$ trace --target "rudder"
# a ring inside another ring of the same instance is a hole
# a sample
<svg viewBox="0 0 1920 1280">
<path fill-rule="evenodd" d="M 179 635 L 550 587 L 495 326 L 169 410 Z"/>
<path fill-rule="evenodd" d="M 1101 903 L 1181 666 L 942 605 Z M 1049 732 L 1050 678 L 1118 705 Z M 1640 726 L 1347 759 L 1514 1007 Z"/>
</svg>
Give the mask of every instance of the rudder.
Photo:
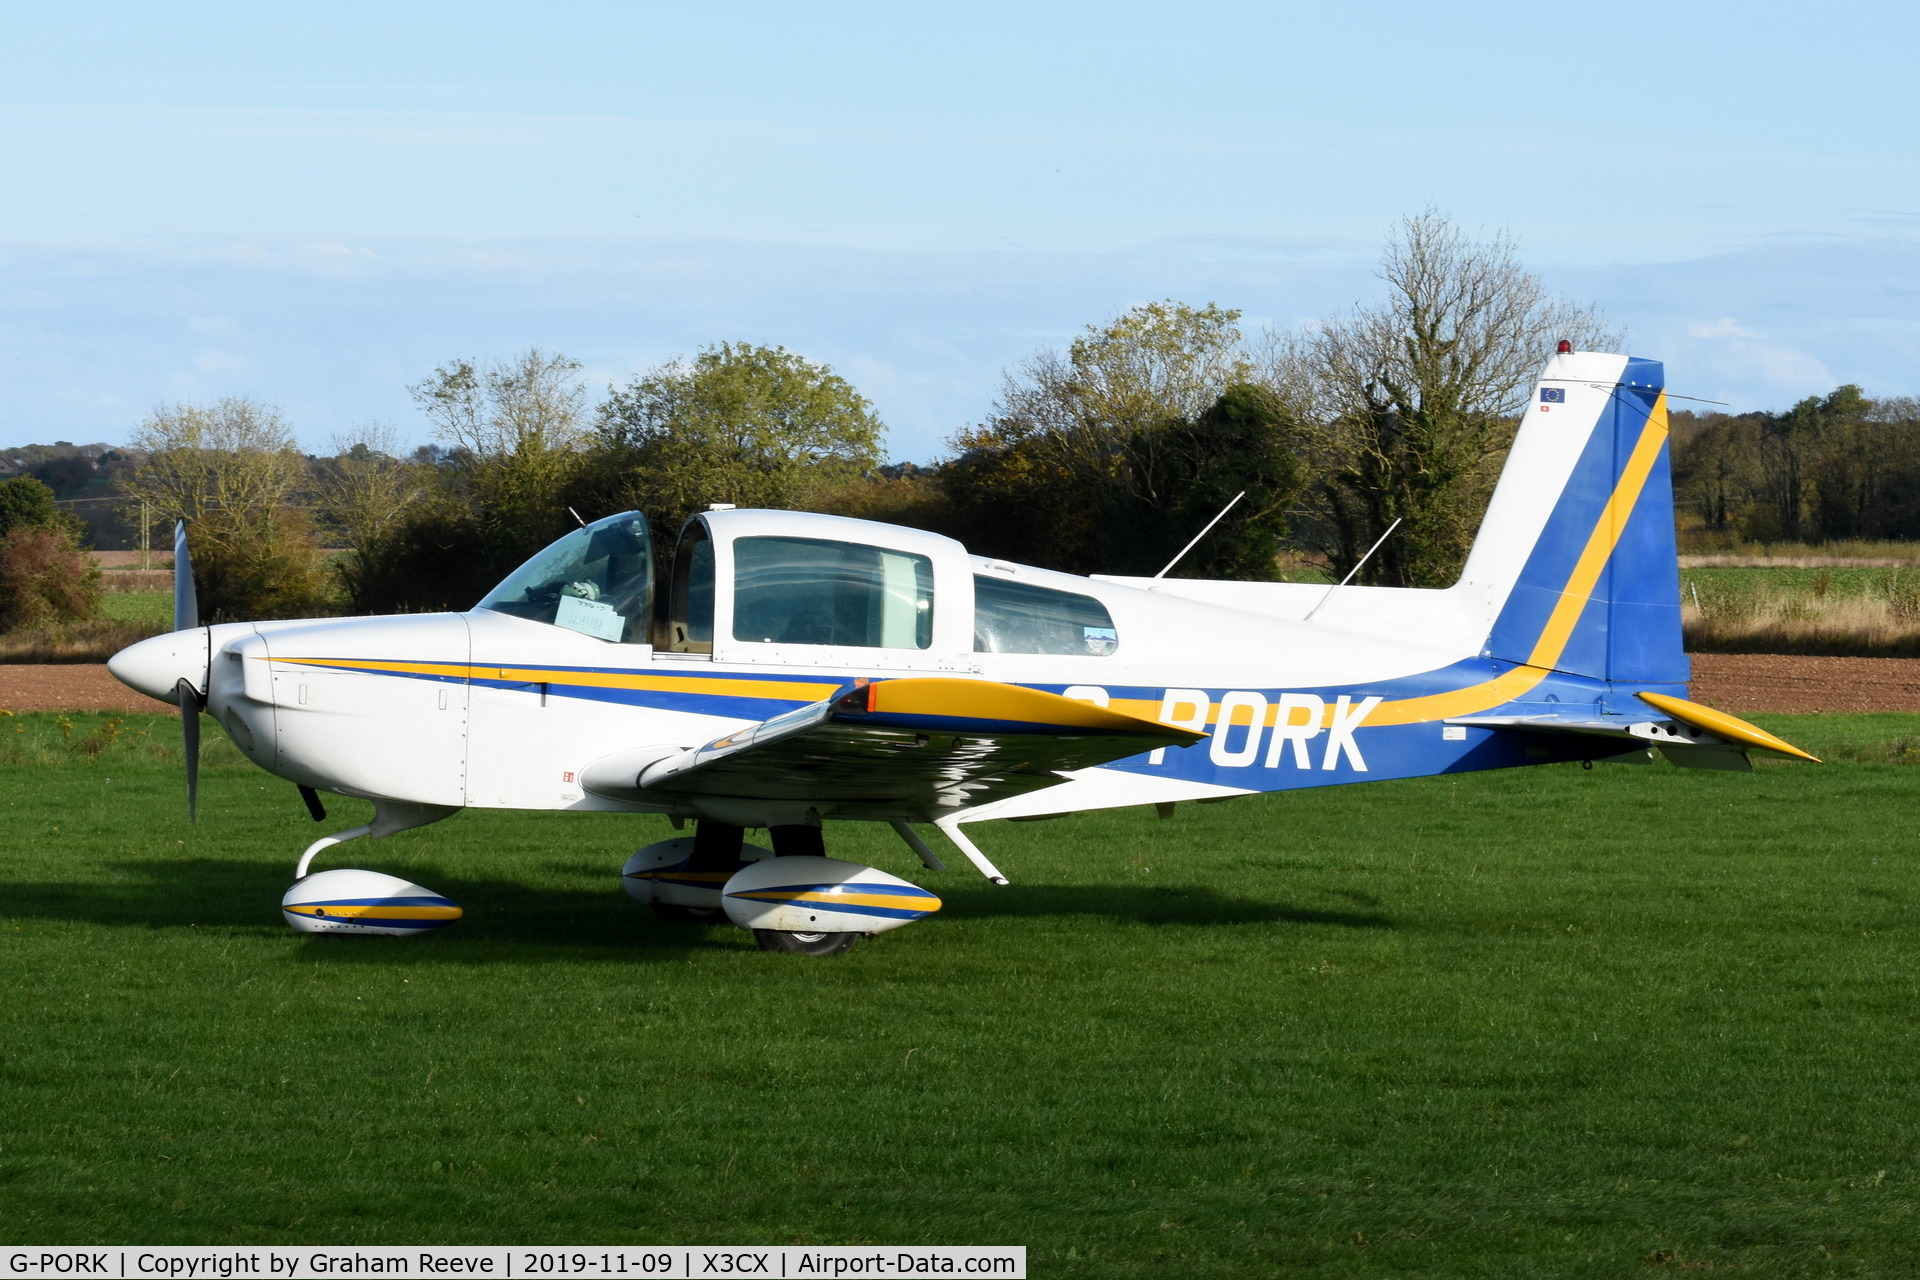
<svg viewBox="0 0 1920 1280">
<path fill-rule="evenodd" d="M 1602 680 L 1646 684 L 1684 684 L 1690 673 L 1681 638 L 1679 587 L 1663 366 L 1652 360 L 1574 352 L 1551 360 L 1536 388 L 1467 566 L 1461 585 L 1507 590 L 1484 651 L 1485 656 Z"/>
</svg>

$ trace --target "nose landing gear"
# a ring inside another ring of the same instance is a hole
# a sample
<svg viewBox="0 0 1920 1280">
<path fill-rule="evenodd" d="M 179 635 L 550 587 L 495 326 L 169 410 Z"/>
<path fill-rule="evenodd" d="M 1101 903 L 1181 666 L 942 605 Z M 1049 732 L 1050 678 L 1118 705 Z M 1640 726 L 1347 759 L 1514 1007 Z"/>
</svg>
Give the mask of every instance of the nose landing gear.
<svg viewBox="0 0 1920 1280">
<path fill-rule="evenodd" d="M 365 836 L 380 837 L 433 822 L 458 811 L 452 807 L 376 800 L 374 821 L 315 840 L 304 852 L 297 865 L 295 882 L 283 896 L 282 911 L 287 923 L 299 932 L 388 936 L 412 936 L 454 923 L 464 914 L 458 904 L 419 885 L 383 873 L 344 868 L 309 874 L 315 856 L 330 847 Z M 310 810 L 320 810 L 317 794 L 308 801 Z"/>
</svg>

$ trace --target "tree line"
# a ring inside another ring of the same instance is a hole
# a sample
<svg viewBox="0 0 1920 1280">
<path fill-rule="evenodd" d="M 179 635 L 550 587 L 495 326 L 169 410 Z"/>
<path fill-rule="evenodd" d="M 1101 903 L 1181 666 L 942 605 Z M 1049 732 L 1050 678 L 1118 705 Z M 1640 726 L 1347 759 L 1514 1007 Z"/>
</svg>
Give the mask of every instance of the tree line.
<svg viewBox="0 0 1920 1280">
<path fill-rule="evenodd" d="M 1911 540 L 1920 538 L 1920 402 L 1908 397 L 1868 398 L 1857 385 L 1845 385 L 1824 396 L 1806 398 L 1782 413 L 1681 413 L 1672 414 L 1674 479 L 1680 518 L 1711 537 L 1738 542 L 1827 542 L 1861 540 Z"/>
<path fill-rule="evenodd" d="M 1283 548 L 1343 576 L 1396 520 L 1399 526 L 1356 578 L 1379 585 L 1440 586 L 1455 580 L 1541 363 L 1561 338 L 1584 350 L 1617 344 L 1596 312 L 1548 294 L 1504 235 L 1481 240 L 1431 210 L 1399 223 L 1380 262 L 1381 299 L 1297 328 L 1246 335 L 1235 309 L 1167 300 L 1140 304 L 1008 369 L 988 413 L 950 438 L 948 458 L 927 466 L 882 463 L 884 427 L 872 405 L 832 369 L 778 346 L 723 342 L 660 365 L 593 398 L 572 358 L 534 348 L 505 361 L 450 360 L 409 389 L 436 442 L 406 455 L 390 426 L 336 439 L 330 457 L 306 457 L 281 413 L 249 399 L 161 408 L 142 424 L 116 477 L 127 502 L 188 522 L 204 616 L 216 619 L 468 608 L 519 562 L 578 523 L 632 507 L 650 516 L 663 557 L 684 519 L 714 503 L 822 511 L 913 525 L 956 536 L 977 553 L 1077 572 L 1153 574 L 1238 493 L 1235 509 L 1174 571 L 1178 575 L 1270 580 Z M 1675 472 L 1684 507 L 1711 525 L 1785 536 L 1882 536 L 1911 486 L 1887 449 L 1913 415 L 1903 401 L 1874 405 L 1848 387 L 1779 416 L 1676 417 Z"/>
</svg>

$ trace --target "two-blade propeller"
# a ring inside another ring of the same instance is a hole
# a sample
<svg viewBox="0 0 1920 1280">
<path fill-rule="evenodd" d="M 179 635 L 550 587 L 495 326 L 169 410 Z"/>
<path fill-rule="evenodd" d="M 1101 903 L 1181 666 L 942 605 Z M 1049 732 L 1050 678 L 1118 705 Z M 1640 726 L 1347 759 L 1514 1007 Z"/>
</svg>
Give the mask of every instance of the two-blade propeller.
<svg viewBox="0 0 1920 1280">
<path fill-rule="evenodd" d="M 197 795 L 201 731 L 200 714 L 207 707 L 211 672 L 211 630 L 201 627 L 198 611 L 197 597 L 184 521 L 176 523 L 174 558 L 174 632 L 201 630 L 206 647 L 207 658 L 200 687 L 187 677 L 178 678 L 173 693 L 181 714 L 186 773 L 189 820 L 197 821 Z M 299 791 L 314 822 L 324 821 L 327 814 L 318 794 L 311 786 L 301 785 Z"/>
<path fill-rule="evenodd" d="M 198 689 L 185 677 L 176 683 L 175 693 L 181 713 L 190 822 L 197 818 L 197 785 L 200 739 L 200 713 L 206 702 L 205 690 Z M 199 628 L 197 601 L 184 520 L 177 522 L 174 553 L 174 631 L 179 632 Z"/>
</svg>

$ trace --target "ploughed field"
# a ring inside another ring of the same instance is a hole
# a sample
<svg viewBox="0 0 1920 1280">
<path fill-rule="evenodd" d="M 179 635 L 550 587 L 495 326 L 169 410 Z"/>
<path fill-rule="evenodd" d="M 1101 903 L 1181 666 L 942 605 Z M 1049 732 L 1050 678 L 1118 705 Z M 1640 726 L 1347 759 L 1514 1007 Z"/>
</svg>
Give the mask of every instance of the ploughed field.
<svg viewBox="0 0 1920 1280">
<path fill-rule="evenodd" d="M 1015 884 L 995 889 L 964 866 L 925 874 L 884 829 L 832 829 L 832 850 L 911 877 L 947 899 L 941 914 L 826 961 L 763 953 L 731 927 L 655 923 L 617 888 L 621 859 L 670 830 L 662 819 L 471 812 L 385 841 L 350 844 L 320 862 L 388 870 L 453 896 L 468 914 L 447 931 L 405 940 L 300 937 L 276 910 L 301 846 L 366 814 L 346 801 L 317 829 L 289 785 L 264 776 L 211 734 L 198 826 L 186 825 L 174 726 L 165 716 L 0 716 L 7 782 L 0 830 L 0 1234 L 9 1242 L 896 1242 L 1028 1244 L 1034 1275 L 1623 1275 L 1667 1268 L 1789 1276 L 1912 1274 L 1920 1265 L 1920 868 L 1912 854 L 1920 715 L 1757 717 L 1833 763 L 1726 775 L 1652 766 L 1551 767 L 1191 805 L 972 829 Z"/>
</svg>

